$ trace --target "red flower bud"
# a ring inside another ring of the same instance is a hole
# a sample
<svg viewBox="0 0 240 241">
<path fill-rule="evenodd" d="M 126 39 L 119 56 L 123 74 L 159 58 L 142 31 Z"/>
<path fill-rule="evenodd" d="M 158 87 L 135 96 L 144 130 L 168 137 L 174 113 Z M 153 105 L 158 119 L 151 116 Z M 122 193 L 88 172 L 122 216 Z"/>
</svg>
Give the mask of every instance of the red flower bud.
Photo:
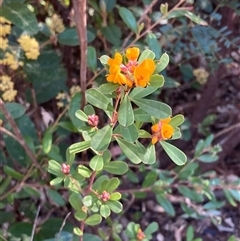
<svg viewBox="0 0 240 241">
<path fill-rule="evenodd" d="M 62 173 L 66 175 L 68 175 L 70 172 L 70 165 L 68 164 L 63 163 L 62 166 Z"/>
<path fill-rule="evenodd" d="M 101 195 L 100 194 L 100 199 L 104 202 L 108 201 L 110 199 L 110 195 L 107 191 L 103 191 Z"/>
<path fill-rule="evenodd" d="M 99 117 L 97 115 L 93 114 L 94 115 L 89 115 L 88 118 L 88 123 L 90 126 L 97 127 L 97 126 L 99 122 Z"/>
</svg>

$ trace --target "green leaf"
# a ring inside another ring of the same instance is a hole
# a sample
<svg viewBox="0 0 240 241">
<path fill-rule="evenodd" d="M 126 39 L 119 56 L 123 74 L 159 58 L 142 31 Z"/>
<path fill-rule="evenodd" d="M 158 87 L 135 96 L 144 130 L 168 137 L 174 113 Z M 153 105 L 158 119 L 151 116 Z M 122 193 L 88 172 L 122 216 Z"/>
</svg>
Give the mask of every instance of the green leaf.
<svg viewBox="0 0 240 241">
<path fill-rule="evenodd" d="M 82 209 L 82 201 L 81 197 L 79 193 L 72 193 L 69 198 L 69 201 L 71 205 L 76 211 L 80 211 L 81 213 Z"/>
<path fill-rule="evenodd" d="M 53 49 L 48 51 L 41 52 L 41 54 L 36 61 L 31 60 L 27 60 L 23 67 L 23 69 L 27 76 L 28 81 L 32 82 L 36 95 L 36 99 L 38 104 L 46 102 L 53 98 L 61 91 L 66 90 L 66 84 L 67 76 L 66 69 L 62 67 L 61 61 L 61 57 L 56 54 Z"/>
<path fill-rule="evenodd" d="M 114 200 L 115 201 L 120 200 L 122 196 L 121 193 L 117 192 L 113 192 L 115 193 L 111 193 L 110 198 L 110 200 Z"/>
<path fill-rule="evenodd" d="M 96 89 L 90 89 L 86 91 L 86 98 L 88 102 L 89 103 L 101 109 L 106 110 L 109 108 L 110 102 L 108 98 Z M 111 105 L 112 109 L 113 111 L 113 108 Z"/>
<path fill-rule="evenodd" d="M 155 34 L 151 33 L 150 32 L 147 36 L 147 43 L 150 50 L 151 48 L 154 52 L 156 56 L 156 59 L 159 59 L 161 57 L 162 51 L 160 43 L 157 38 Z"/>
<path fill-rule="evenodd" d="M 45 154 L 46 152 L 46 154 L 49 153 L 52 147 L 52 133 L 51 133 L 48 131 L 46 131 L 43 137 L 42 142 L 42 148 Z"/>
<path fill-rule="evenodd" d="M 158 175 L 156 171 L 152 170 L 150 171 L 149 171 L 145 177 L 144 181 L 142 185 L 142 187 L 149 187 L 153 185 L 156 181 L 158 177 Z"/>
<path fill-rule="evenodd" d="M 6 175 L 7 173 L 7 176 L 9 176 L 17 180 L 21 180 L 23 177 L 23 175 L 15 170 L 9 166 L 4 165 L 3 170 Z"/>
<path fill-rule="evenodd" d="M 112 127 L 110 125 L 106 125 L 106 126 L 99 130 L 93 137 L 91 141 L 91 148 L 92 148 L 96 151 L 102 152 L 103 151 L 107 149 L 111 141 L 112 135 Z"/>
<path fill-rule="evenodd" d="M 155 56 L 154 52 L 148 49 L 147 49 L 143 51 L 140 56 L 138 60 L 139 65 L 140 64 L 146 59 L 152 59 L 152 61 L 155 57 Z"/>
<path fill-rule="evenodd" d="M 113 44 L 113 45 L 117 47 L 118 46 L 121 44 L 121 40 L 122 34 L 121 30 L 118 25 L 112 24 L 111 23 L 109 24 L 108 25 L 101 28 L 101 31 L 103 35 L 106 39 L 108 41 Z"/>
<path fill-rule="evenodd" d="M 91 169 L 95 171 L 99 171 L 103 169 L 104 162 L 102 156 L 98 155 L 97 155 L 93 157 L 90 161 L 89 165 Z"/>
<path fill-rule="evenodd" d="M 207 22 L 202 19 L 198 16 L 197 16 L 191 12 L 189 11 L 187 11 L 184 15 L 192 21 L 200 25 L 207 26 L 208 24 Z"/>
<path fill-rule="evenodd" d="M 122 7 L 119 9 L 119 13 L 122 19 L 129 28 L 131 30 L 135 33 L 137 34 L 138 30 L 138 27 L 137 22 L 134 16 L 131 11 L 124 7 Z"/>
<path fill-rule="evenodd" d="M 137 109 L 134 109 L 134 117 L 135 121 L 144 122 L 152 122 L 152 119 L 150 115 L 148 114 L 143 110 L 139 108 L 135 108 Z"/>
<path fill-rule="evenodd" d="M 214 135 L 212 134 L 210 135 L 205 139 L 204 144 L 204 148 L 205 148 L 209 147 L 214 139 Z"/>
<path fill-rule="evenodd" d="M 100 215 L 106 219 L 109 215 L 110 217 L 111 212 L 109 207 L 107 206 L 109 205 L 101 205 L 100 208 Z"/>
<path fill-rule="evenodd" d="M 186 236 L 187 240 L 185 241 L 193 241 L 194 235 L 194 229 L 192 225 L 190 225 L 187 230 L 186 232 Z"/>
<path fill-rule="evenodd" d="M 11 103 L 5 103 L 4 105 L 5 107 L 8 111 L 13 119 L 16 119 L 24 115 L 24 114 L 26 110 L 23 106 L 17 103 L 13 102 Z M 4 119 L 4 116 L 2 112 L 0 110 L 0 119 Z"/>
<path fill-rule="evenodd" d="M 104 164 L 104 170 L 109 173 L 117 175 L 121 175 L 125 174 L 128 170 L 128 166 L 125 162 L 121 161 L 111 161 L 113 162 L 108 162 Z"/>
<path fill-rule="evenodd" d="M 203 202 L 203 200 L 204 200 L 202 195 L 196 192 L 196 191 L 185 186 L 179 186 L 177 187 L 179 192 L 184 196 L 187 197 L 193 201 L 198 202 Z"/>
<path fill-rule="evenodd" d="M 16 222 L 10 226 L 8 230 L 9 233 L 16 237 L 20 237 L 24 234 L 30 236 L 31 236 L 32 229 L 33 225 L 32 223 L 24 222 Z"/>
<path fill-rule="evenodd" d="M 124 140 L 132 142 L 135 142 L 137 139 L 139 135 L 138 136 L 138 131 L 135 124 L 132 124 L 132 125 L 125 127 L 124 127 L 120 125 L 120 131 Z"/>
<path fill-rule="evenodd" d="M 67 163 L 71 166 L 75 158 L 75 154 L 79 153 L 88 149 L 89 149 L 90 145 L 90 141 L 84 141 L 76 143 L 75 143 L 69 146 L 69 147 L 66 152 Z"/>
<path fill-rule="evenodd" d="M 94 226 L 100 224 L 102 220 L 102 217 L 98 214 L 94 214 L 90 216 L 85 220 L 85 224 L 90 226 Z"/>
<path fill-rule="evenodd" d="M 59 206 L 65 206 L 65 204 L 66 204 L 64 199 L 63 198 L 56 190 L 48 189 L 47 192 L 48 195 L 51 200 Z"/>
<path fill-rule="evenodd" d="M 158 194 L 157 196 L 156 194 L 156 199 L 157 201 L 163 208 L 166 212 L 167 213 L 171 216 L 175 216 L 175 211 L 171 203 L 166 197 L 167 196 L 163 195 Z"/>
<path fill-rule="evenodd" d="M 154 92 L 159 88 L 163 86 L 164 82 L 164 77 L 161 75 L 155 74 L 150 77 L 150 85 L 149 85 L 145 88 L 139 87 L 135 87 L 131 92 L 129 95 L 130 98 L 140 99 L 149 95 Z"/>
<path fill-rule="evenodd" d="M 199 156 L 202 152 L 204 150 L 205 144 L 203 140 L 199 140 L 196 146 L 194 156 L 195 157 Z"/>
<path fill-rule="evenodd" d="M 134 116 L 132 107 L 131 103 L 127 94 L 124 97 L 124 98 L 120 105 L 118 112 L 118 121 L 121 125 L 125 127 L 130 125 L 133 124 L 134 120 Z"/>
<path fill-rule="evenodd" d="M 142 159 L 137 155 L 138 151 L 137 147 L 133 144 L 122 139 L 118 138 L 116 138 L 116 140 L 118 143 L 120 147 L 123 152 L 132 163 L 137 164 L 141 163 L 142 161 Z"/>
<path fill-rule="evenodd" d="M 112 11 L 116 5 L 117 0 L 101 0 L 105 2 L 105 5 L 107 12 L 112 12 Z"/>
<path fill-rule="evenodd" d="M 62 169 L 61 165 L 57 162 L 53 160 L 50 160 L 48 163 L 48 172 L 49 172 L 57 176 L 62 177 L 65 175 L 62 173 Z"/>
<path fill-rule="evenodd" d="M 61 44 L 69 46 L 78 46 L 79 44 L 79 40 L 76 28 L 66 28 L 62 33 L 58 34 L 58 42 Z M 87 35 L 88 43 L 94 40 L 95 38 L 95 36 L 92 32 L 88 31 L 87 30 Z"/>
<path fill-rule="evenodd" d="M 82 110 L 78 110 L 75 112 L 75 116 L 82 121 L 87 122 L 88 121 L 88 117 Z"/>
<path fill-rule="evenodd" d="M 104 241 L 101 239 L 97 236 L 92 234 L 84 233 L 83 237 L 83 241 Z"/>
<path fill-rule="evenodd" d="M 175 164 L 180 166 L 185 164 L 187 160 L 187 158 L 185 154 L 183 152 L 173 145 L 169 143 L 164 141 L 160 141 L 160 143 L 164 150 L 171 159 Z"/>
<path fill-rule="evenodd" d="M 218 160 L 218 156 L 211 154 L 204 154 L 202 155 L 197 158 L 197 159 L 202 162 L 206 163 L 210 163 L 214 162 Z"/>
<path fill-rule="evenodd" d="M 80 103 L 81 105 L 81 100 L 82 98 L 81 93 L 76 93 L 72 99 L 71 98 L 70 106 L 68 112 L 70 118 L 73 124 L 76 128 L 80 128 L 78 127 L 83 126 L 86 124 L 83 121 L 76 117 L 76 113 L 79 109 Z"/>
<path fill-rule="evenodd" d="M 115 191 L 120 184 L 120 182 L 118 178 L 112 178 L 107 181 L 105 181 L 101 187 L 101 189 L 107 191 L 109 193 L 113 192 L 114 191 Z"/>
<path fill-rule="evenodd" d="M 62 177 L 56 177 L 58 178 L 54 178 L 54 179 L 50 181 L 50 185 L 53 186 L 60 184 L 62 182 L 64 178 Z"/>
<path fill-rule="evenodd" d="M 156 68 L 154 72 L 156 74 L 157 74 L 162 71 L 166 68 L 169 62 L 169 57 L 167 53 L 165 53 L 161 56 L 160 60 L 156 61 Z"/>
<path fill-rule="evenodd" d="M 107 205 L 108 205 L 112 212 L 116 213 L 120 213 L 121 212 L 123 208 L 122 204 L 118 201 L 114 201 L 111 200 L 107 201 Z"/>
<path fill-rule="evenodd" d="M 79 165 L 77 170 L 79 174 L 86 178 L 89 178 L 91 176 L 92 172 L 88 167 L 81 165 Z"/>
<path fill-rule="evenodd" d="M 104 67 L 107 65 L 108 61 L 110 58 L 108 55 L 102 55 L 99 59 L 101 63 Z"/>
<path fill-rule="evenodd" d="M 171 109 L 168 105 L 158 101 L 147 99 L 132 99 L 132 100 L 137 106 L 150 115 L 159 119 L 167 118 L 172 115 L 172 111 Z"/>
<path fill-rule="evenodd" d="M 157 222 L 154 222 L 150 223 L 144 231 L 144 234 L 148 236 L 149 235 L 150 235 L 155 232 L 158 231 L 159 227 L 158 223 Z"/>
<path fill-rule="evenodd" d="M 73 231 L 74 233 L 75 234 L 79 236 L 82 236 L 83 235 L 83 231 L 79 228 L 78 227 L 74 227 Z"/>
<path fill-rule="evenodd" d="M 174 128 L 179 126 L 180 125 L 184 122 L 184 116 L 180 114 L 179 114 L 175 116 L 171 119 L 171 120 L 169 124 Z"/>
<path fill-rule="evenodd" d="M 34 13 L 30 11 L 26 4 L 18 3 L 20 2 L 16 2 L 14 3 L 4 4 L 0 9 L 0 15 L 4 17 L 23 30 L 29 35 L 33 35 L 38 33 L 38 25 L 37 20 Z"/>
<path fill-rule="evenodd" d="M 93 202 L 93 200 L 92 196 L 88 195 L 89 196 L 85 196 L 82 201 L 84 206 L 88 207 L 92 206 Z"/>
<path fill-rule="evenodd" d="M 229 189 L 229 191 L 231 195 L 236 201 L 240 202 L 240 191 L 239 190 Z"/>
<path fill-rule="evenodd" d="M 91 70 L 94 72 L 97 70 L 97 56 L 95 48 L 91 46 L 88 46 L 87 51 L 87 62 L 88 66 L 90 69 Z"/>
<path fill-rule="evenodd" d="M 104 83 L 106 84 L 102 84 L 99 88 L 100 92 L 104 94 L 110 94 L 115 91 L 119 88 L 119 85 L 118 84 L 110 83 Z"/>
<path fill-rule="evenodd" d="M 85 220 L 87 217 L 87 213 L 83 211 L 77 211 L 76 213 L 75 211 L 74 217 L 79 221 Z"/>
<path fill-rule="evenodd" d="M 148 165 L 154 164 L 156 161 L 156 155 L 155 146 L 150 144 L 148 148 L 146 149 L 146 153 L 144 154 L 143 161 L 141 161 L 145 164 L 149 164 Z"/>
</svg>

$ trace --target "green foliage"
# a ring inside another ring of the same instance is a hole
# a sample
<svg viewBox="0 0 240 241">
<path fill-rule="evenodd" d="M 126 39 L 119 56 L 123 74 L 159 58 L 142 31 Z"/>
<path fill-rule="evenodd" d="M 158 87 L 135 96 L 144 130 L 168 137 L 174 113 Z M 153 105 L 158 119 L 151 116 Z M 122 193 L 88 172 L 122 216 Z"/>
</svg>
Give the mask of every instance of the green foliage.
<svg viewBox="0 0 240 241">
<path fill-rule="evenodd" d="M 187 156 L 174 145 L 174 140 L 182 138 L 186 141 L 191 139 L 190 122 L 181 114 L 172 115 L 178 110 L 172 100 L 172 88 L 180 88 L 180 93 L 186 86 L 197 92 L 201 87 L 201 83 L 196 83 L 193 60 L 197 53 L 208 68 L 209 73 L 221 63 L 230 63 L 232 59 L 219 56 L 221 42 L 227 50 L 238 45 L 239 37 L 229 38 L 231 31 L 225 26 L 218 29 L 212 21 L 220 22 L 221 16 L 216 10 L 219 6 L 226 5 L 238 12 L 236 3 L 221 3 L 213 12 L 213 6 L 210 2 L 206 7 L 198 0 L 195 7 L 209 13 L 206 15 L 196 10 L 189 11 L 189 7 L 163 4 L 158 9 L 147 7 L 151 2 L 144 0 L 140 6 L 123 7 L 120 2 L 108 0 L 89 1 L 87 8 L 87 49 L 83 50 L 78 22 L 75 17 L 84 17 L 68 15 L 72 7 L 69 0 L 59 1 L 59 6 L 41 0 L 37 5 L 34 1 L 4 0 L 0 8 L 0 13 L 6 20 L 1 27 L 9 24 L 10 30 L 2 31 L 0 56 L 1 74 L 10 78 L 8 85 L 18 92 L 11 102 L 6 96 L 4 80 L 0 76 L 0 114 L 1 148 L 0 155 L 3 171 L 0 175 L 0 215 L 4 218 L 0 223 L 6 227 L 6 239 L 0 229 L 0 236 L 3 240 L 22 240 L 67 241 L 74 240 L 93 241 L 122 240 L 123 233 L 130 241 L 143 240 L 152 240 L 159 227 L 157 223 L 144 220 L 144 228 L 130 220 L 145 216 L 140 210 L 133 215 L 126 215 L 134 200 L 147 198 L 150 191 L 154 197 L 154 203 L 162 207 L 165 213 L 173 218 L 182 211 L 181 217 L 187 219 L 209 217 L 215 225 L 220 219 L 219 211 L 227 202 L 235 208 L 239 205 L 239 178 L 235 177 L 229 181 L 221 177 L 214 171 L 203 173 L 199 165 L 217 162 L 221 148 L 215 141 L 211 126 L 216 123 L 217 115 L 209 114 L 198 126 L 198 130 L 204 137 Z M 159 146 L 174 163 L 170 168 L 162 170 L 159 163 L 166 157 L 159 155 Z M 186 228 L 186 241 L 201 241 L 195 235 L 194 229 L 191 225 Z M 83 62 L 87 74 L 86 93 L 82 82 L 84 72 L 81 68 Z M 140 53 L 129 57 L 130 46 L 139 48 Z M 219 198 L 214 194 L 216 189 L 222 189 L 225 200 Z M 30 37 L 23 47 L 18 38 L 25 35 Z M 29 58 L 29 51 L 40 52 L 36 58 Z M 79 47 L 81 54 L 85 53 L 85 61 L 78 59 Z M 123 216 L 127 217 L 127 226 L 120 224 Z M 116 53 L 121 54 L 121 64 L 117 63 Z M 13 55 L 12 61 L 4 59 L 8 53 Z M 51 24 L 56 24 L 62 30 L 55 30 Z M 234 236 L 230 236 L 229 241 L 238 240 Z M 181 74 L 178 81 L 175 72 Z M 61 19 L 54 20 L 55 14 Z M 2 46 L 5 40 L 8 47 Z M 78 77 L 79 63 L 81 72 Z M 86 233 L 94 230 L 95 234 Z M 167 103 L 171 103 L 173 110 Z M 176 199 L 179 205 L 175 205 Z"/>
</svg>

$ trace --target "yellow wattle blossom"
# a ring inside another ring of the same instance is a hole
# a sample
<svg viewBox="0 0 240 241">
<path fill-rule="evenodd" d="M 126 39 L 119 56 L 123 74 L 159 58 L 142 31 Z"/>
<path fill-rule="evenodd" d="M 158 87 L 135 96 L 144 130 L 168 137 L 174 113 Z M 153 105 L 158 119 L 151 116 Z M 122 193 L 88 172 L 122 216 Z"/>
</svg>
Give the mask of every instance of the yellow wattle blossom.
<svg viewBox="0 0 240 241">
<path fill-rule="evenodd" d="M 59 94 L 55 97 L 57 101 L 56 103 L 58 108 L 60 109 L 60 108 L 64 107 L 64 101 L 68 100 L 67 99 L 67 96 L 65 92 L 59 92 L 61 93 L 57 93 Z"/>
<path fill-rule="evenodd" d="M 2 95 L 3 100 L 5 101 L 9 101 L 9 102 L 13 101 L 16 95 L 17 95 L 17 91 L 14 88 L 14 84 L 11 80 L 11 77 L 10 77 L 6 75 L 2 75 L 0 78 L 0 91 L 3 92 Z"/>
<path fill-rule="evenodd" d="M 65 30 L 65 26 L 64 26 L 62 18 L 56 14 L 54 14 L 48 22 L 47 20 L 47 24 L 50 30 L 53 34 L 58 33 L 60 33 L 64 31 Z"/>
<path fill-rule="evenodd" d="M 17 60 L 15 56 L 16 55 L 11 54 L 13 53 L 6 52 L 4 56 L 4 59 L 2 60 L 0 60 L 0 64 L 9 66 L 12 70 L 14 70 L 18 69 L 18 67 L 23 65 L 23 62 Z"/>
<path fill-rule="evenodd" d="M 12 89 L 8 89 L 10 90 L 5 91 L 2 96 L 3 100 L 6 101 L 10 102 L 14 101 L 15 97 L 17 94 L 17 90 Z"/>
<path fill-rule="evenodd" d="M 7 49 L 8 45 L 8 39 L 4 38 L 1 36 L 0 37 L 0 49 L 5 50 Z"/>
<path fill-rule="evenodd" d="M 79 85 L 73 85 L 70 89 L 70 94 L 72 98 L 76 93 L 77 93 L 81 91 L 81 89 Z"/>
<path fill-rule="evenodd" d="M 37 59 L 40 54 L 39 48 L 39 44 L 36 40 L 35 38 L 32 38 L 28 35 L 23 35 L 16 41 L 18 41 L 22 49 L 24 50 L 25 54 L 28 59 L 33 59 L 33 60 Z"/>
<path fill-rule="evenodd" d="M 4 37 L 9 34 L 11 33 L 11 22 L 4 18 L 5 17 L 0 17 L 0 37 Z"/>
<path fill-rule="evenodd" d="M 11 21 L 10 21 L 5 18 L 1 16 L 0 17 L 0 24 L 11 24 Z"/>
<path fill-rule="evenodd" d="M 197 82 L 198 82 L 202 85 L 206 84 L 207 80 L 209 76 L 209 72 L 208 72 L 203 68 L 198 68 L 194 70 L 193 69 L 193 74 L 196 78 Z"/>
<path fill-rule="evenodd" d="M 115 58 L 109 58 L 108 62 L 107 63 L 109 66 L 109 73 L 107 76 L 107 81 L 109 82 L 116 83 L 121 85 L 125 85 L 129 87 L 137 86 L 146 87 L 149 83 L 151 75 L 154 73 L 156 67 L 153 60 L 151 59 L 146 59 L 144 60 L 140 63 L 137 62 L 140 52 L 139 48 L 135 47 L 132 47 L 127 49 L 125 54 L 126 58 L 126 62 L 123 62 L 123 58 L 121 54 L 117 52 L 114 57 Z"/>
<path fill-rule="evenodd" d="M 160 119 L 160 121 L 151 127 L 152 133 L 152 144 L 157 144 L 155 143 L 162 140 L 166 140 L 171 138 L 174 133 L 174 128 L 169 124 L 171 120 L 171 117 L 169 117 L 165 119 Z"/>
</svg>

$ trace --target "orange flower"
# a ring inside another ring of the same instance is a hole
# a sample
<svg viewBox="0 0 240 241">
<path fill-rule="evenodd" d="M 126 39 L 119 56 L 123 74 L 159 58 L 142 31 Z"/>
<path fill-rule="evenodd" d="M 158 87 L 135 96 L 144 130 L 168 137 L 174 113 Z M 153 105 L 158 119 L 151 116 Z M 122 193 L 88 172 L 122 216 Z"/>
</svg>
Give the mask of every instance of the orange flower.
<svg viewBox="0 0 240 241">
<path fill-rule="evenodd" d="M 121 54 L 120 53 L 116 53 L 113 58 L 109 58 L 108 62 L 107 62 L 109 66 L 109 73 L 107 76 L 107 81 L 118 84 L 122 85 L 126 85 L 131 88 L 133 86 L 137 86 L 146 87 L 149 83 L 151 76 L 156 68 L 153 60 L 151 59 L 147 59 L 143 60 L 139 65 L 138 60 L 137 62 L 140 52 L 139 48 L 135 47 L 132 47 L 127 49 L 125 54 L 126 56 L 126 63 L 123 63 L 123 58 Z"/>
<path fill-rule="evenodd" d="M 133 61 L 137 61 L 140 51 L 139 48 L 135 47 L 131 47 L 133 48 L 128 48 L 126 51 L 126 55 L 127 59 Z"/>
<path fill-rule="evenodd" d="M 169 117 L 165 119 L 162 119 L 156 124 L 151 127 L 152 133 L 153 133 L 152 138 L 152 144 L 156 144 L 157 141 L 166 140 L 171 138 L 174 133 L 174 128 L 168 123 L 171 121 L 171 117 Z"/>
<path fill-rule="evenodd" d="M 149 83 L 150 78 L 154 71 L 156 67 L 155 68 L 154 61 L 151 59 L 145 59 L 142 63 L 135 68 L 134 73 L 134 78 L 136 86 L 146 87 L 147 83 L 148 85 Z"/>
</svg>

